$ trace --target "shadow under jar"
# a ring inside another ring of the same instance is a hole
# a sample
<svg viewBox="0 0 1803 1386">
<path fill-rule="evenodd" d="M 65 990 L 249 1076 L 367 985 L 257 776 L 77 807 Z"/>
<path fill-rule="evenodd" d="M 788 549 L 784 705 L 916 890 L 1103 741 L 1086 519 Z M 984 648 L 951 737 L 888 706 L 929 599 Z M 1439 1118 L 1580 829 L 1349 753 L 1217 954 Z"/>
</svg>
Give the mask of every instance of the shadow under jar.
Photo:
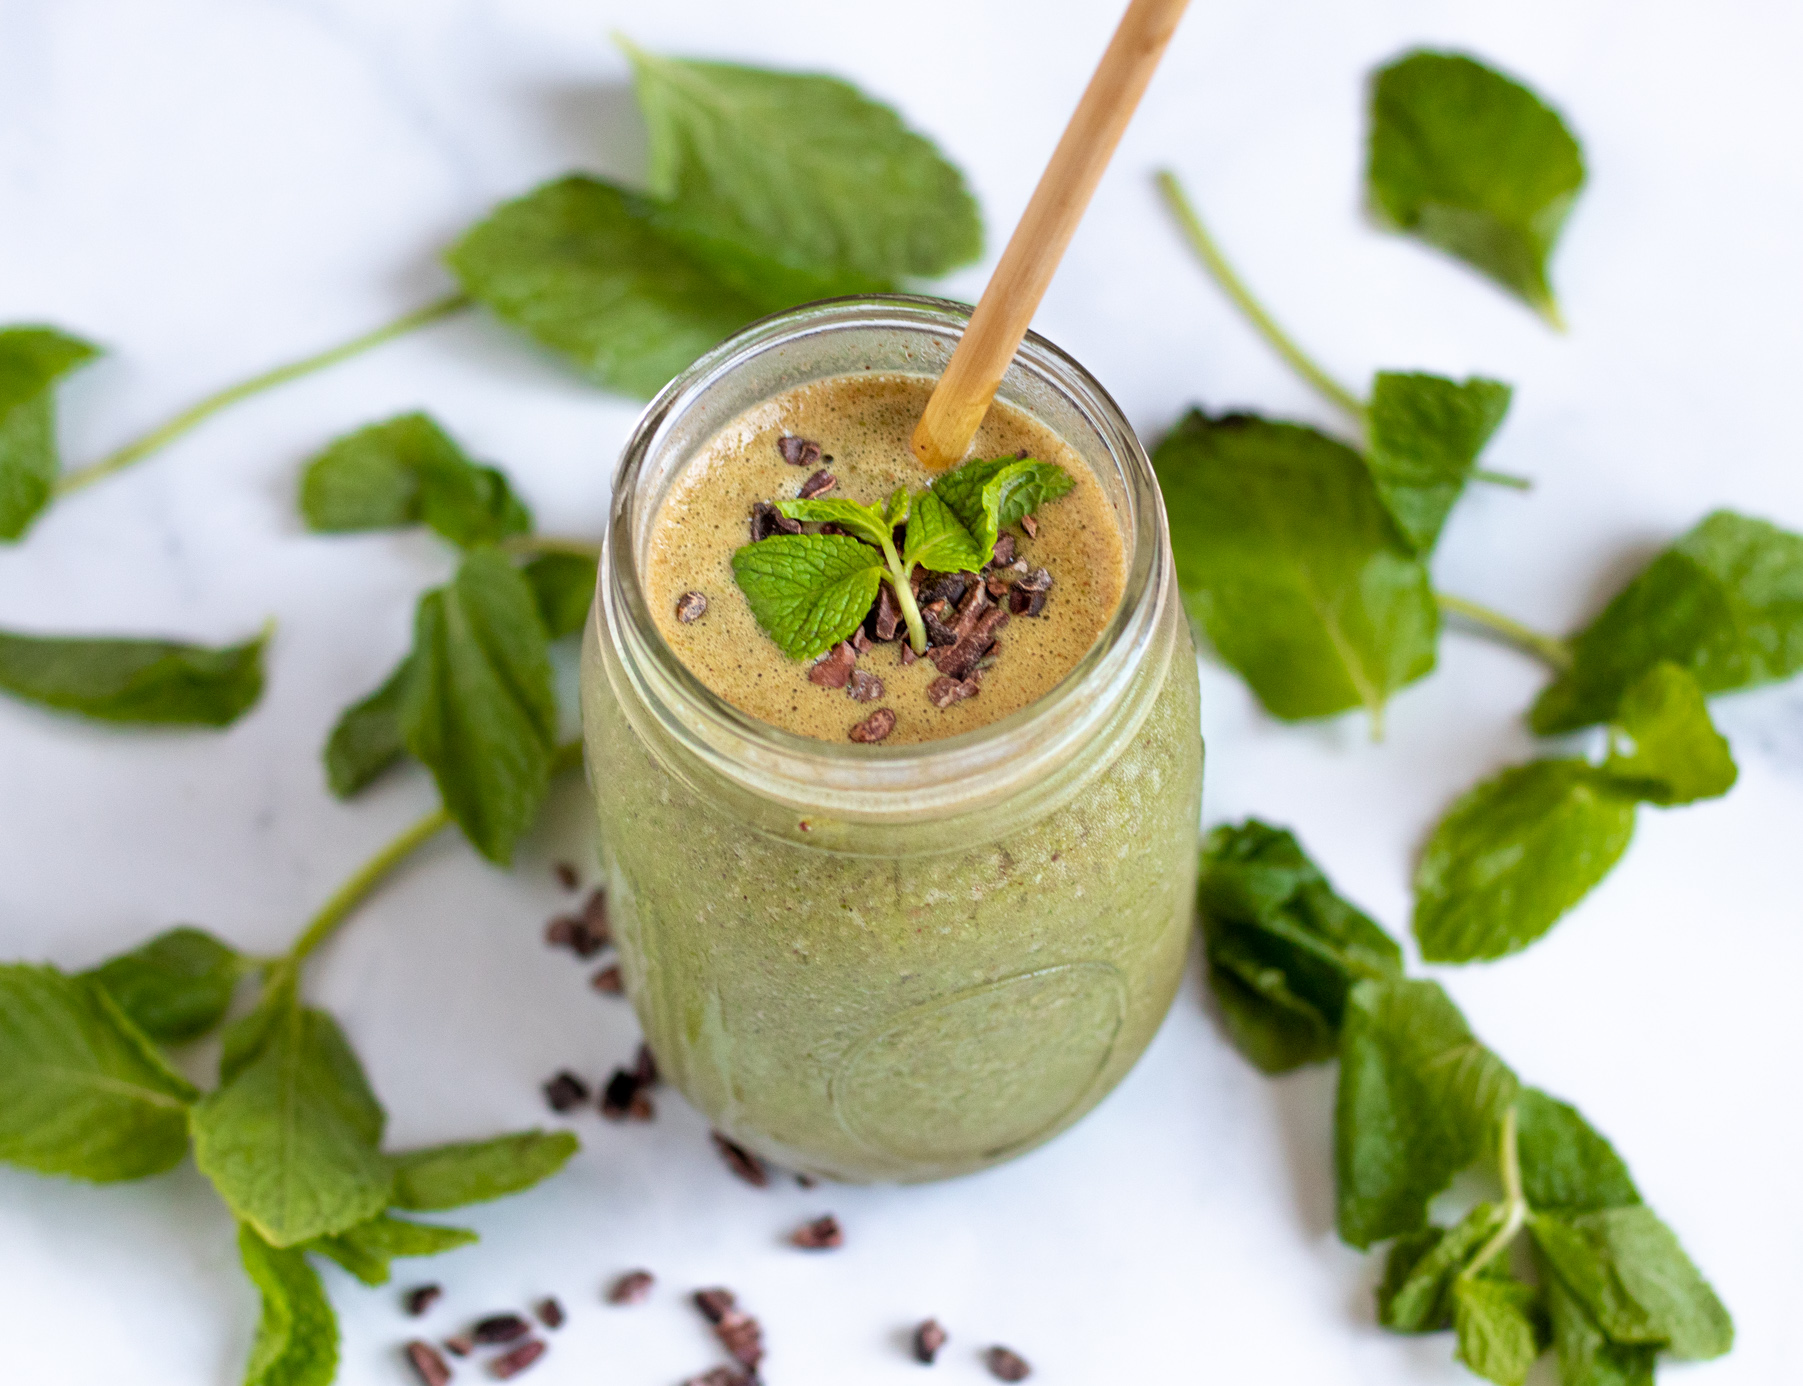
<svg viewBox="0 0 1803 1386">
<path fill-rule="evenodd" d="M 1078 364 L 1037 335 L 1024 342 L 997 395 L 1068 442 L 1099 479 L 1121 527 L 1126 561 L 1122 600 L 1091 649 L 1050 693 L 1013 715 L 952 738 L 897 746 L 826 742 L 785 732 L 741 712 L 704 687 L 664 642 L 646 605 L 643 567 L 654 519 L 673 482 L 713 436 L 747 410 L 797 385 L 868 371 L 937 378 L 964 328 L 968 309 L 935 299 L 879 297 L 820 302 L 757 323 L 700 359 L 652 402 L 622 454 L 582 669 L 583 724 L 613 930 L 627 988 L 663 1074 L 727 1136 L 784 1167 L 840 1179 L 920 1181 L 973 1171 L 1021 1153 L 1077 1121 L 1128 1071 L 1161 1023 L 1182 976 L 1192 920 L 1202 763 L 1196 663 L 1171 568 L 1164 513 L 1148 459 L 1113 401 Z"/>
</svg>

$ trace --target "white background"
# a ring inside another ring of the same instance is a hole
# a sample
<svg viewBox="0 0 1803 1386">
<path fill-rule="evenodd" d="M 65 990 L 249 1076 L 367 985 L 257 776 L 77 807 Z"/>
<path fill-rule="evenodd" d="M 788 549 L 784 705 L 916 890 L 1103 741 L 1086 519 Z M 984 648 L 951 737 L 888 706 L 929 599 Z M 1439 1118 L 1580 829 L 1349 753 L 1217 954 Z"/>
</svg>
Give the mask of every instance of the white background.
<svg viewBox="0 0 1803 1386">
<path fill-rule="evenodd" d="M 1150 440 L 1195 401 L 1336 422 L 1244 327 L 1188 260 L 1152 193 L 1150 171 L 1175 165 L 1251 283 L 1328 366 L 1357 383 L 1376 367 L 1481 370 L 1517 384 L 1516 406 L 1486 461 L 1535 478 L 1532 496 L 1482 489 L 1461 505 L 1435 560 L 1439 584 L 1556 631 L 1583 621 L 1649 553 L 1719 504 L 1803 528 L 1794 401 L 1803 340 L 1801 12 L 1768 3 L 1215 3 L 1189 14 L 1036 323 L 1095 370 Z M 610 28 L 657 49 L 841 71 L 898 104 L 968 170 L 999 250 L 1119 11 L 1100 0 L 594 4 L 545 0 L 0 0 L 0 321 L 53 320 L 110 346 L 63 394 L 66 454 L 87 461 L 224 381 L 369 328 L 450 288 L 435 255 L 491 203 L 574 166 L 637 177 L 643 140 Z M 723 1172 L 696 1116 L 668 1092 L 651 1127 L 575 1121 L 586 1151 L 542 1190 L 468 1214 L 483 1242 L 368 1290 L 325 1268 L 344 1326 L 344 1383 L 402 1382 L 397 1286 L 436 1278 L 449 1292 L 428 1330 L 555 1291 L 573 1316 L 531 1381 L 666 1386 L 719 1360 L 684 1291 L 725 1282 L 764 1320 L 775 1386 L 920 1381 L 899 1335 L 930 1312 L 954 1335 L 933 1380 L 984 1381 L 976 1349 L 1001 1340 L 1033 1361 L 1036 1381 L 1455 1382 L 1448 1339 L 1400 1340 L 1372 1326 L 1369 1263 L 1331 1234 L 1330 1070 L 1267 1081 L 1225 1047 L 1193 977 L 1144 1062 L 1095 1114 L 1048 1149 L 942 1187 L 753 1191 Z M 548 531 L 597 534 L 612 463 L 636 406 L 601 396 L 490 322 L 470 316 L 235 411 L 141 468 L 58 507 L 0 561 L 0 626 L 234 639 L 276 618 L 268 694 L 226 734 L 115 732 L 0 703 L 0 954 L 82 967 L 175 921 L 198 921 L 251 950 L 275 951 L 362 857 L 433 802 L 424 774 L 401 774 L 348 807 L 327 796 L 316 753 L 336 712 L 382 677 L 406 642 L 413 599 L 450 561 L 428 537 L 308 538 L 291 503 L 298 463 L 339 431 L 418 406 L 515 477 Z M 1511 961 L 1440 973 L 1478 1030 L 1528 1079 L 1573 1099 L 1615 1143 L 1738 1317 L 1735 1354 L 1668 1377 L 1713 1386 L 1798 1380 L 1803 1134 L 1795 1077 L 1802 967 L 1803 685 L 1720 701 L 1742 771 L 1731 797 L 1678 812 L 1645 811 L 1625 862 L 1549 939 Z M 559 896 L 548 863 L 586 851 L 579 790 L 506 876 L 448 837 L 417 857 L 318 959 L 308 990 L 345 1021 L 388 1108 L 396 1146 L 547 1121 L 537 1084 L 565 1064 L 599 1076 L 634 1047 L 629 1008 L 587 990 L 585 969 L 538 942 Z M 0 1280 L 6 1381 L 205 1386 L 237 1380 L 256 1318 L 224 1210 L 190 1166 L 144 1184 L 92 1189 L 0 1169 Z M 1454 794 L 1534 749 L 1518 718 L 1543 676 L 1515 652 L 1449 634 L 1438 673 L 1397 698 L 1381 746 L 1358 720 L 1280 727 L 1222 670 L 1205 674 L 1209 821 L 1255 814 L 1294 826 L 1345 893 L 1402 931 L 1413 851 Z M 1463 45 L 1524 76 L 1561 106 L 1583 139 L 1592 175 L 1554 264 L 1568 338 L 1450 261 L 1369 227 L 1359 212 L 1363 84 L 1374 65 L 1415 43 Z M 781 1244 L 798 1220 L 831 1208 L 848 1228 L 844 1251 L 812 1257 Z M 661 1277 L 655 1300 L 629 1312 L 598 1303 L 606 1278 L 641 1264 Z M 946 284 L 974 298 L 988 264 Z"/>
</svg>

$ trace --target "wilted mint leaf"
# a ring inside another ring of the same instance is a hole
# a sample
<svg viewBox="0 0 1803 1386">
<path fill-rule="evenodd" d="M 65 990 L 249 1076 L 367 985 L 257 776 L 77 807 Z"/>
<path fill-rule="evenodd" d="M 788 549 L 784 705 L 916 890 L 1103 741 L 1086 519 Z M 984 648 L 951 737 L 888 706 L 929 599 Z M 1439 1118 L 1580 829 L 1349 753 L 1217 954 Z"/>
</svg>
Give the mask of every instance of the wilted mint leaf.
<svg viewBox="0 0 1803 1386">
<path fill-rule="evenodd" d="M 1609 1143 L 1573 1107 L 1533 1088 L 1523 1089 L 1517 1103 L 1518 1147 L 1524 1194 L 1530 1206 L 1541 1211 L 1589 1211 L 1631 1205 L 1642 1201 L 1625 1165 Z"/>
<path fill-rule="evenodd" d="M 1433 1227 L 1402 1235 L 1392 1244 L 1377 1295 L 1379 1323 L 1392 1331 L 1415 1334 L 1437 1332 L 1453 1326 L 1453 1286 L 1456 1278 L 1505 1224 L 1505 1211 L 1497 1204 L 1483 1202 L 1452 1228 Z"/>
<path fill-rule="evenodd" d="M 394 1258 L 431 1256 L 477 1242 L 477 1234 L 466 1229 L 416 1223 L 383 1214 L 333 1235 L 307 1242 L 304 1249 L 326 1255 L 365 1284 L 374 1286 L 387 1283 L 391 1276 L 391 1263 Z"/>
<path fill-rule="evenodd" d="M 257 703 L 263 688 L 262 656 L 267 633 L 239 645 L 212 648 L 170 641 L 103 637 L 52 637 L 0 631 L 0 689 L 45 707 L 103 721 L 140 725 L 189 725 L 219 727 L 232 723 Z"/>
<path fill-rule="evenodd" d="M 1581 150 L 1558 114 L 1522 85 L 1464 55 L 1416 51 L 1379 71 L 1373 88 L 1367 189 L 1376 208 L 1398 227 L 1462 259 L 1517 294 L 1555 325 L 1560 322 L 1546 263 L 1585 177 Z"/>
<path fill-rule="evenodd" d="M 1366 417 L 1368 440 L 1367 460 L 1379 493 L 1406 540 L 1418 555 L 1432 551 L 1447 517 L 1460 496 L 1482 450 L 1506 414 L 1512 394 L 1509 385 L 1475 376 L 1461 383 L 1432 374 L 1380 372 L 1375 378 Z"/>
<path fill-rule="evenodd" d="M 268 1244 L 249 1225 L 239 1224 L 239 1248 L 243 1266 L 262 1297 L 261 1313 L 243 1386 L 329 1386 L 336 1374 L 339 1337 L 337 1321 L 317 1275 L 300 1249 L 279 1249 Z"/>
<path fill-rule="evenodd" d="M 0 327 L 0 542 L 19 538 L 51 498 L 60 468 L 56 439 L 53 387 L 62 376 L 99 355 L 98 347 L 45 325 Z"/>
<path fill-rule="evenodd" d="M 166 931 L 136 949 L 113 958 L 86 974 L 99 984 L 146 1037 L 162 1043 L 182 1043 L 210 1030 L 221 1021 L 248 963 L 236 951 L 200 929 L 182 926 Z"/>
<path fill-rule="evenodd" d="M 875 600 L 884 565 L 879 551 L 849 536 L 807 535 L 778 535 L 736 550 L 732 560 L 734 575 L 759 624 L 790 658 L 807 659 L 819 656 L 850 635 L 863 620 Z"/>
<path fill-rule="evenodd" d="M 1458 1280 L 1454 1287 L 1454 1321 L 1458 1339 L 1457 1357 L 1475 1374 L 1501 1386 L 1522 1386 L 1542 1348 L 1544 1309 L 1534 1288 L 1514 1279 L 1479 1275 Z"/>
<path fill-rule="evenodd" d="M 1717 732 L 1709 716 L 1703 693 L 1693 675 L 1674 663 L 1661 662 L 1639 678 L 1625 691 L 1613 723 L 1628 745 L 1616 745 L 1603 769 L 1639 799 L 1662 805 L 1677 805 L 1726 794 L 1738 776 L 1727 741 Z"/>
<path fill-rule="evenodd" d="M 521 571 L 531 587 L 547 632 L 553 640 L 579 634 L 585 625 L 597 584 L 597 559 L 575 554 L 551 553 L 534 558 Z"/>
<path fill-rule="evenodd" d="M 505 1135 L 484 1141 L 460 1143 L 403 1152 L 392 1157 L 395 1173 L 393 1207 L 413 1211 L 438 1211 L 489 1200 L 524 1190 L 557 1172 L 579 1149 L 577 1138 L 568 1132 L 547 1133 L 536 1130 Z"/>
<path fill-rule="evenodd" d="M 400 720 L 405 691 L 414 666 L 411 655 L 404 657 L 380 687 L 342 712 L 331 732 L 323 754 L 329 787 L 334 795 L 342 799 L 352 796 L 406 756 L 407 748 Z"/>
</svg>

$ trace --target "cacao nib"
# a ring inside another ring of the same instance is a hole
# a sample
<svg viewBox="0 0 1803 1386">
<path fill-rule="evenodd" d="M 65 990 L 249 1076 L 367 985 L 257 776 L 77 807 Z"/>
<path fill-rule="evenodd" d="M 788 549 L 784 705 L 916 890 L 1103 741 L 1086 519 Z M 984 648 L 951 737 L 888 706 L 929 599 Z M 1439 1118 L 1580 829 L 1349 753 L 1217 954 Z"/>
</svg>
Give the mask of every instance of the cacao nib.
<svg viewBox="0 0 1803 1386">
<path fill-rule="evenodd" d="M 848 735 L 852 741 L 865 744 L 872 744 L 882 741 L 893 731 L 897 721 L 896 714 L 890 708 L 879 708 L 849 730 Z"/>
<path fill-rule="evenodd" d="M 928 684 L 927 697 L 934 706 L 943 710 L 958 702 L 974 696 L 981 690 L 975 677 L 961 681 L 946 675 L 941 675 Z"/>
<path fill-rule="evenodd" d="M 643 1302 L 648 1296 L 655 1282 L 654 1276 L 646 1270 L 635 1270 L 618 1277 L 608 1291 L 606 1297 L 609 1303 L 621 1306 L 635 1305 Z"/>
<path fill-rule="evenodd" d="M 884 695 L 885 689 L 882 680 L 876 676 L 862 669 L 853 669 L 846 690 L 848 694 L 855 702 L 870 702 L 880 700 Z"/>
<path fill-rule="evenodd" d="M 759 542 L 776 534 L 797 534 L 802 532 L 802 523 L 783 515 L 772 503 L 761 501 L 754 503 L 750 521 L 751 542 Z"/>
<path fill-rule="evenodd" d="M 711 1134 L 714 1143 L 731 1171 L 741 1179 L 757 1187 L 768 1186 L 769 1176 L 762 1162 L 758 1157 L 716 1131 Z"/>
<path fill-rule="evenodd" d="M 555 1297 L 546 1297 L 533 1306 L 535 1315 L 546 1328 L 553 1330 L 560 1328 L 565 1321 L 565 1313 L 561 1304 Z"/>
<path fill-rule="evenodd" d="M 1016 547 L 1014 536 L 1010 533 L 1004 532 L 998 535 L 991 560 L 987 567 L 991 569 L 1006 566 L 1014 560 Z"/>
<path fill-rule="evenodd" d="M 722 1287 L 696 1291 L 693 1296 L 694 1303 L 710 1323 L 717 1324 L 721 1322 L 725 1315 L 736 1306 L 736 1296 L 729 1290 Z"/>
<path fill-rule="evenodd" d="M 828 1214 L 804 1224 L 793 1233 L 789 1240 L 795 1247 L 811 1250 L 835 1249 L 843 1245 L 844 1240 L 842 1227 L 833 1215 Z"/>
<path fill-rule="evenodd" d="M 418 1286 L 407 1291 L 403 1298 L 403 1307 L 406 1314 L 416 1317 L 425 1314 L 443 1295 L 442 1287 L 435 1283 Z"/>
<path fill-rule="evenodd" d="M 1022 516 L 1020 523 L 1029 538 L 1036 538 L 1039 528 L 1037 520 L 1031 514 Z"/>
<path fill-rule="evenodd" d="M 777 439 L 777 447 L 784 462 L 794 466 L 813 466 L 822 460 L 822 448 L 818 442 L 793 436 L 785 436 Z"/>
<path fill-rule="evenodd" d="M 698 620 L 708 610 L 708 598 L 699 590 L 690 590 L 681 595 L 676 604 L 675 613 L 680 623 L 688 624 Z"/>
<path fill-rule="evenodd" d="M 590 1095 L 589 1087 L 574 1074 L 566 1070 L 560 1072 L 545 1084 L 543 1090 L 547 1101 L 554 1111 L 567 1112 L 587 1102 Z"/>
<path fill-rule="evenodd" d="M 497 1379 L 508 1379 L 524 1371 L 540 1359 L 548 1349 L 543 1340 L 529 1339 L 491 1361 L 488 1366 L 489 1373 Z"/>
<path fill-rule="evenodd" d="M 529 1334 L 531 1330 L 529 1322 L 520 1315 L 511 1312 L 484 1317 L 471 1328 L 470 1335 L 475 1342 L 481 1344 L 503 1344 L 513 1342 Z"/>
<path fill-rule="evenodd" d="M 819 686 L 834 689 L 845 688 L 856 660 L 856 652 L 848 642 L 842 641 L 811 666 L 808 672 L 809 681 Z"/>
<path fill-rule="evenodd" d="M 800 499 L 812 499 L 832 491 L 837 484 L 837 479 L 829 472 L 823 469 L 813 472 L 801 486 L 798 493 Z"/>
<path fill-rule="evenodd" d="M 902 612 L 891 585 L 886 581 L 880 584 L 878 597 L 866 622 L 865 628 L 871 638 L 879 642 L 886 642 L 894 639 L 902 622 Z"/>
<path fill-rule="evenodd" d="M 446 1386 L 452 1378 L 451 1369 L 439 1352 L 426 1342 L 415 1340 L 406 1344 L 405 1351 L 407 1357 L 423 1386 Z"/>
<path fill-rule="evenodd" d="M 618 964 L 611 964 L 595 973 L 589 981 L 593 989 L 604 994 L 615 995 L 623 994 L 623 981 Z"/>
<path fill-rule="evenodd" d="M 992 1376 L 1007 1382 L 1018 1382 L 1026 1379 L 1032 1373 L 1029 1364 L 1016 1353 L 1005 1347 L 999 1345 L 990 1348 L 984 1357 Z"/>
<path fill-rule="evenodd" d="M 914 1353 L 917 1360 L 928 1365 L 933 1364 L 937 1354 L 947 1341 L 948 1335 L 942 1326 L 934 1319 L 929 1318 L 921 1323 L 916 1330 L 914 1337 Z"/>
</svg>

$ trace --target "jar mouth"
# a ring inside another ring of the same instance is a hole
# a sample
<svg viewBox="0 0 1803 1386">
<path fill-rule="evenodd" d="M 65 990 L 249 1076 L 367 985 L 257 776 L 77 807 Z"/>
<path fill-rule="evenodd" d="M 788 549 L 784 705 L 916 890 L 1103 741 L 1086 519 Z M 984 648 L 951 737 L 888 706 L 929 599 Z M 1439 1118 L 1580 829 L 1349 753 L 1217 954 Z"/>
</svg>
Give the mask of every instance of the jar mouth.
<svg viewBox="0 0 1803 1386">
<path fill-rule="evenodd" d="M 674 478 L 738 413 L 794 385 L 865 371 L 937 377 L 969 321 L 968 305 L 921 296 L 875 295 L 823 300 L 761 319 L 710 350 L 664 388 L 647 407 L 623 449 L 615 474 L 594 619 L 611 635 L 627 689 L 617 689 L 637 729 L 759 792 L 796 807 L 863 818 L 930 812 L 981 798 L 1031 762 L 1048 772 L 1111 721 L 1172 597 L 1165 514 L 1149 458 L 1113 399 L 1079 363 L 1040 335 L 1029 332 L 1002 382 L 997 398 L 1024 409 L 1070 442 L 1094 470 L 1120 521 L 1126 564 L 1121 600 L 1093 644 L 1058 684 L 1037 701 L 998 720 L 948 738 L 892 746 L 827 741 L 787 731 L 744 712 L 707 687 L 664 640 L 648 607 L 642 565 L 656 513 Z"/>
</svg>

